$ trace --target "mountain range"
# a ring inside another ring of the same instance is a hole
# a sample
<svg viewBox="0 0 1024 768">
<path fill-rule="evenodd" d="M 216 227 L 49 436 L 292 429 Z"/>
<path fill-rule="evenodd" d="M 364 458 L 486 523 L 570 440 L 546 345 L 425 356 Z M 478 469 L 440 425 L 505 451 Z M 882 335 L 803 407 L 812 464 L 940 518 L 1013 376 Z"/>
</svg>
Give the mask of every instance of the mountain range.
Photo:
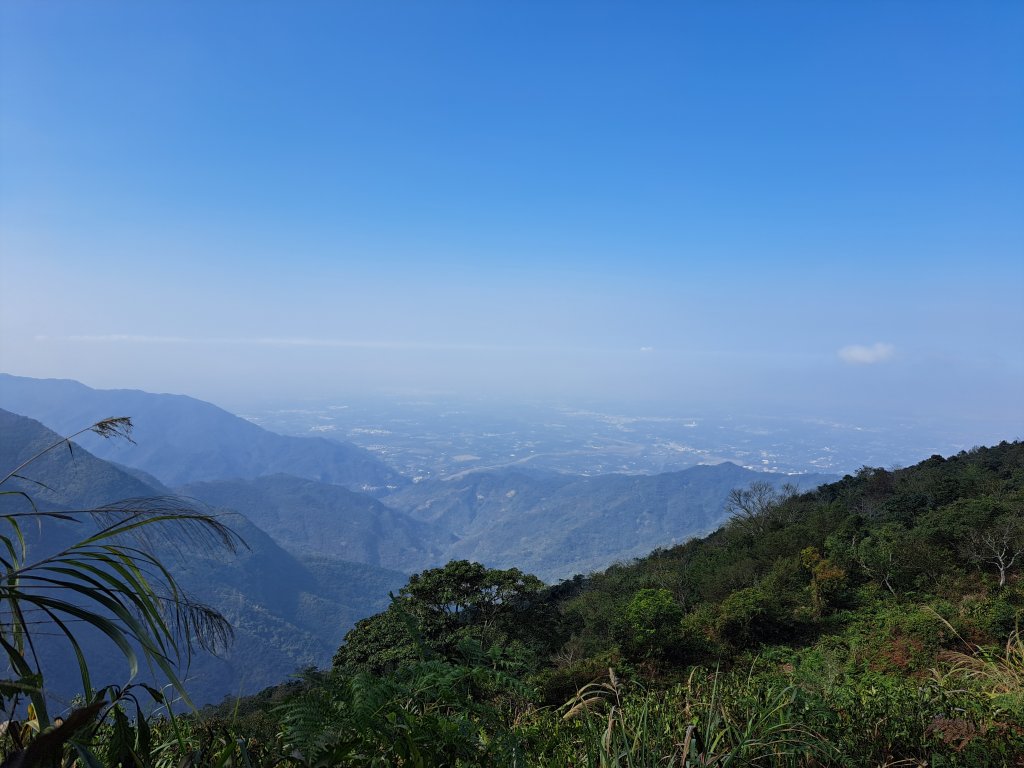
<svg viewBox="0 0 1024 768">
<path fill-rule="evenodd" d="M 0 374 L 0 407 L 37 420 L 62 435 L 71 434 L 99 420 L 114 416 L 130 416 L 135 424 L 134 443 L 102 440 L 94 435 L 83 435 L 79 442 L 98 457 L 146 471 L 168 486 L 216 479 L 251 478 L 280 472 L 367 491 L 377 491 L 406 482 L 401 475 L 365 450 L 352 444 L 319 438 L 300 438 L 275 434 L 207 402 L 182 395 L 149 393 L 137 390 L 96 390 L 72 380 L 36 379 Z"/>
<path fill-rule="evenodd" d="M 179 493 L 217 508 L 241 510 L 250 521 L 261 528 L 283 547 L 298 555 L 323 555 L 410 572 L 441 562 L 456 538 L 437 525 L 417 520 L 367 495 L 351 491 L 343 487 L 283 474 L 276 474 L 248 480 L 221 480 L 187 484 L 177 489 Z"/>
<path fill-rule="evenodd" d="M 660 474 L 583 476 L 516 468 L 464 472 L 446 479 L 411 482 L 366 450 L 325 439 L 276 435 L 208 403 L 188 397 L 123 390 L 95 390 L 73 381 L 31 379 L 0 374 L 0 406 L 14 412 L 0 412 L 0 468 L 12 468 L 39 447 L 109 416 L 132 416 L 135 444 L 83 434 L 72 451 L 53 451 L 31 467 L 34 482 L 13 486 L 52 508 L 88 508 L 125 498 L 177 494 L 223 515 L 250 547 L 233 558 L 197 551 L 173 564 L 185 587 L 223 613 L 236 627 L 236 644 L 223 658 L 201 657 L 193 662 L 195 700 L 205 702 L 278 682 L 299 667 L 325 664 L 348 628 L 358 619 L 380 609 L 408 574 L 455 559 L 476 560 L 493 567 L 519 567 L 551 581 L 590 571 L 710 532 L 724 522 L 727 493 L 758 479 L 810 488 L 832 478 L 822 475 L 772 475 L 725 463 Z M 71 692 L 74 680 L 53 681 L 54 689 Z"/>
<path fill-rule="evenodd" d="M 794 476 L 755 472 L 727 462 L 654 475 L 611 474 L 587 477 L 511 469 L 486 472 L 470 472 L 451 479 L 425 482 L 406 486 L 381 499 L 390 506 L 406 512 L 412 518 L 439 525 L 456 537 L 448 552 L 449 558 L 476 560 L 495 567 L 519 567 L 550 581 L 592 571 L 714 530 L 728 518 L 724 505 L 730 491 L 764 479 L 778 486 L 788 482 L 806 490 L 829 480 L 828 476 L 811 474 Z"/>
</svg>

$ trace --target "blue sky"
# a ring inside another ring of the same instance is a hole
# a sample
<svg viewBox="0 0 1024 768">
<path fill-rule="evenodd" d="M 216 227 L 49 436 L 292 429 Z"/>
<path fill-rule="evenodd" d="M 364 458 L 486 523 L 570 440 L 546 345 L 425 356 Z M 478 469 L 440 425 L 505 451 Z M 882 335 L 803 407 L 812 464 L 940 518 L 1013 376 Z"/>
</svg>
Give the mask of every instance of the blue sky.
<svg viewBox="0 0 1024 768">
<path fill-rule="evenodd" d="M 695 3 L 406 2 L 87 3 L 12 1 L 0 7 L 0 368 L 18 374 L 77 378 L 93 385 L 185 392 L 228 404 L 249 398 L 424 391 L 574 399 L 828 414 L 865 412 L 1006 421 L 1008 438 L 1024 432 L 1024 10 L 1019 2 Z"/>
</svg>

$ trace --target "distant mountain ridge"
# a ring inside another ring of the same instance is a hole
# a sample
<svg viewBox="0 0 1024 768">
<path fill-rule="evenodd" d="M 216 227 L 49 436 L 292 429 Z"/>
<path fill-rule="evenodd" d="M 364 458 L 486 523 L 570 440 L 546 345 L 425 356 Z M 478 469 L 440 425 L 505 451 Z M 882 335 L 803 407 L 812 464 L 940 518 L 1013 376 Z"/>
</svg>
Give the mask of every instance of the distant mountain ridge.
<svg viewBox="0 0 1024 768">
<path fill-rule="evenodd" d="M 726 463 L 654 475 L 568 475 L 522 467 L 469 471 L 447 479 L 411 483 L 364 450 L 323 438 L 279 436 L 207 403 L 179 395 L 158 395 L 132 390 L 94 390 L 72 381 L 31 379 L 0 374 L 0 404 L 17 403 L 31 415 L 70 431 L 114 413 L 132 415 L 137 425 L 135 446 L 98 441 L 86 442 L 97 454 L 129 467 L 126 471 L 145 482 L 155 479 L 213 506 L 244 512 L 294 555 L 325 554 L 410 572 L 455 558 L 474 559 L 494 567 L 517 565 L 550 580 L 583 573 L 712 531 L 725 520 L 724 504 L 729 491 L 757 480 L 795 483 L 803 490 L 835 478 L 830 475 L 785 475 L 757 472 Z M 339 487 L 354 491 L 367 490 L 384 504 Z"/>
<path fill-rule="evenodd" d="M 113 416 L 131 416 L 135 425 L 135 446 L 124 441 L 105 441 L 92 435 L 83 436 L 80 443 L 98 457 L 143 470 L 170 487 L 201 481 L 254 477 L 283 473 L 366 491 L 379 491 L 408 482 L 397 472 L 366 450 L 348 443 L 316 437 L 294 437 L 275 434 L 207 402 L 182 395 L 156 394 L 135 390 L 96 390 L 72 380 L 36 379 L 0 374 L 0 407 L 37 420 L 59 434 L 70 434 L 99 420 Z"/>
<path fill-rule="evenodd" d="M 438 525 L 417 520 L 366 495 L 338 486 L 283 474 L 279 474 L 247 480 L 222 480 L 188 484 L 176 489 L 182 494 L 215 507 L 239 510 L 287 550 L 299 555 L 330 555 L 342 559 L 410 572 L 434 565 L 442 560 L 455 539 Z"/>
<path fill-rule="evenodd" d="M 756 472 L 727 462 L 654 475 L 629 475 L 615 474 L 586 477 L 514 469 L 463 473 L 453 479 L 429 481 L 404 487 L 381 500 L 417 519 L 443 525 L 459 537 L 449 551 L 449 557 L 476 560 L 495 567 L 519 567 L 549 580 L 584 573 L 713 531 L 726 520 L 725 503 L 730 490 L 764 479 L 779 487 L 788 481 L 804 491 L 836 478 L 822 474 L 786 475 Z"/>
</svg>

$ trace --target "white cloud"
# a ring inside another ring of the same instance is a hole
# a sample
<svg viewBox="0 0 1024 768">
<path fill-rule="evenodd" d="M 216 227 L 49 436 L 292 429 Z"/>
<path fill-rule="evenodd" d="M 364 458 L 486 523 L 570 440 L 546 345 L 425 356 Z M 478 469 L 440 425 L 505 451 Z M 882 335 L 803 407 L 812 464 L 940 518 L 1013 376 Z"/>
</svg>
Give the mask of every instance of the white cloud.
<svg viewBox="0 0 1024 768">
<path fill-rule="evenodd" d="M 838 355 L 843 362 L 856 365 L 873 364 L 884 362 L 892 358 L 895 353 L 895 346 L 889 343 L 877 342 L 871 345 L 861 345 L 857 344 L 846 346 L 838 350 Z"/>
</svg>

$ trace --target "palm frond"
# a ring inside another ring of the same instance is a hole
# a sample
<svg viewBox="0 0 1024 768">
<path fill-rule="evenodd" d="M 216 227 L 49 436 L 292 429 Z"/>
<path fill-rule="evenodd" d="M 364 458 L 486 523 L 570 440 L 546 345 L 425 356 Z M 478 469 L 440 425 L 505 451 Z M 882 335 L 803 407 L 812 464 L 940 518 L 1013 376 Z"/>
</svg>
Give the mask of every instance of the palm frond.
<svg viewBox="0 0 1024 768">
<path fill-rule="evenodd" d="M 42 687 L 46 677 L 35 651 L 35 638 L 55 635 L 65 638 L 74 653 L 87 699 L 94 694 L 87 661 L 78 637 L 84 625 L 103 635 L 123 656 L 133 677 L 139 671 L 140 657 L 161 670 L 187 701 L 187 694 L 176 672 L 179 665 L 188 663 L 195 648 L 219 650 L 232 641 L 233 629 L 217 611 L 192 599 L 180 586 L 166 562 L 198 552 L 236 551 L 246 543 L 214 515 L 199 509 L 188 500 L 175 497 L 131 498 L 92 509 L 49 511 L 39 509 L 30 495 L 22 491 L 0 491 L 27 499 L 31 510 L 2 516 L 8 532 L 0 537 L 0 644 L 17 679 L 5 682 L 6 690 L 29 693 L 43 724 L 48 721 Z M 93 527 L 71 545 L 31 561 L 21 525 L 25 519 L 36 522 L 91 523 Z M 124 416 L 102 420 L 46 447 L 0 478 L 0 487 L 42 456 L 85 432 L 131 440 L 132 421 Z"/>
</svg>

